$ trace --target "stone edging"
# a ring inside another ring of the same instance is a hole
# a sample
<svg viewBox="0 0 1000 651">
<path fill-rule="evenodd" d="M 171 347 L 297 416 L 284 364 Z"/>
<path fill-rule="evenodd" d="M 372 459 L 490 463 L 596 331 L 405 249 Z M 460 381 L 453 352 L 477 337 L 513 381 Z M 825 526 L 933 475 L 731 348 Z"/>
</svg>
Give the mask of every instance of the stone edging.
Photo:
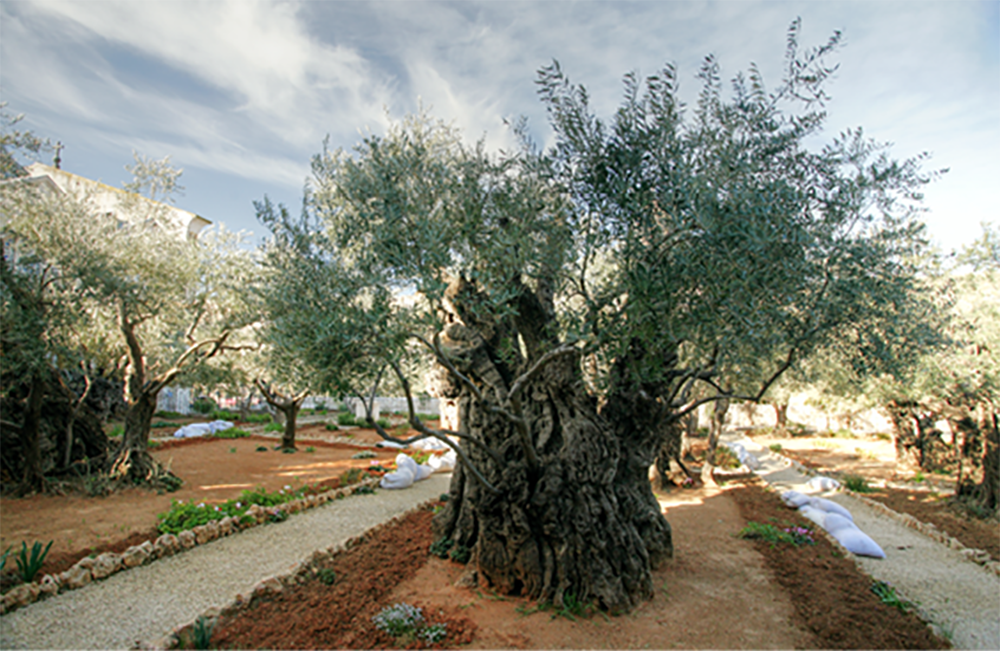
<svg viewBox="0 0 1000 651">
<path fill-rule="evenodd" d="M 296 564 L 290 570 L 259 580 L 247 594 L 238 594 L 227 606 L 208 608 L 200 615 L 190 622 L 178 626 L 165 636 L 159 639 L 146 642 L 136 648 L 160 650 L 183 648 L 194 648 L 194 630 L 200 619 L 207 627 L 214 627 L 222 616 L 230 615 L 249 607 L 261 598 L 282 593 L 286 589 L 304 583 L 317 574 L 317 566 L 338 556 L 364 542 L 372 535 L 400 522 L 409 515 L 424 508 L 438 500 L 433 498 L 415 506 L 407 511 L 373 527 L 341 544 L 315 551 L 309 558 Z"/>
<path fill-rule="evenodd" d="M 235 518 L 228 517 L 175 534 L 163 534 L 154 541 L 149 540 L 139 545 L 133 546 L 121 554 L 106 552 L 94 558 L 87 557 L 82 559 L 69 569 L 57 575 L 44 575 L 38 582 L 26 583 L 16 587 L 4 594 L 0 603 L 0 614 L 8 613 L 42 599 L 53 597 L 62 592 L 81 588 L 93 581 L 104 579 L 120 571 L 147 564 L 157 559 L 173 555 L 266 522 L 268 515 L 278 510 L 291 514 L 321 505 L 333 500 L 353 494 L 363 487 L 375 488 L 380 481 L 379 477 L 371 477 L 349 486 L 330 490 L 318 495 L 311 495 L 269 508 L 253 505 L 245 513 L 253 517 L 252 521 L 242 524 Z"/>
</svg>

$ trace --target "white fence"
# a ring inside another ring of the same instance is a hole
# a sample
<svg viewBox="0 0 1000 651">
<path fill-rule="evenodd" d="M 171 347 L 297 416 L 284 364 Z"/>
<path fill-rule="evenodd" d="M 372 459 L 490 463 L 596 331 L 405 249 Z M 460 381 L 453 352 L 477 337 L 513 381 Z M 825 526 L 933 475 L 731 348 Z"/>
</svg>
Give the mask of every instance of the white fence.
<svg viewBox="0 0 1000 651">
<path fill-rule="evenodd" d="M 197 397 L 194 391 L 188 388 L 168 387 L 160 392 L 157 402 L 157 411 L 168 411 L 186 415 L 192 413 L 191 404 Z M 302 409 L 314 409 L 320 404 L 329 409 L 337 409 L 342 404 L 349 410 L 362 417 L 364 416 L 364 408 L 359 398 L 347 398 L 342 401 L 326 396 L 308 396 L 303 402 Z M 376 397 L 375 418 L 384 413 L 398 412 L 406 413 L 408 408 L 406 397 Z M 414 406 L 417 413 L 439 415 L 439 400 L 434 398 L 414 398 Z M 219 400 L 220 409 L 234 409 L 238 407 L 238 399 Z M 263 402 L 258 396 L 254 402 L 255 407 Z"/>
</svg>

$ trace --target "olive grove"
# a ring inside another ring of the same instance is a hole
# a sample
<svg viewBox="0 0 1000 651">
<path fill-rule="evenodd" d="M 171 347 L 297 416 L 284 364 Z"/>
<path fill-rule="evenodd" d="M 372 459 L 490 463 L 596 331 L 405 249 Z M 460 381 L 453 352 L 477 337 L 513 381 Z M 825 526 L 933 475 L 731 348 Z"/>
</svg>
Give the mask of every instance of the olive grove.
<svg viewBox="0 0 1000 651">
<path fill-rule="evenodd" d="M 556 63 L 540 71 L 537 84 L 556 136 L 553 148 L 539 152 L 517 125 L 524 145 L 518 152 L 494 157 L 422 113 L 397 123 L 383 136 L 369 135 L 350 153 L 325 149 L 315 158 L 300 217 L 263 201 L 258 217 L 272 229 L 266 314 L 285 337 L 284 350 L 327 392 L 370 396 L 388 381 L 408 393 L 410 372 L 423 354 L 436 362 L 437 394 L 458 399 L 460 432 L 431 431 L 411 412 L 410 423 L 420 437 L 439 436 L 457 448 L 462 461 L 452 480 L 451 499 L 435 521 L 435 536 L 472 551 L 466 579 L 561 604 L 571 599 L 622 612 L 652 594 L 651 568 L 672 554 L 671 530 L 650 489 L 648 469 L 677 422 L 702 403 L 720 400 L 759 399 L 775 379 L 813 349 L 837 341 L 852 342 L 861 356 L 894 336 L 893 320 L 916 295 L 909 253 L 919 240 L 919 191 L 934 175 L 921 172 L 921 159 L 896 161 L 858 129 L 841 134 L 820 148 L 807 147 L 823 128 L 824 83 L 832 70 L 824 61 L 838 46 L 838 35 L 822 47 L 800 52 L 797 22 L 789 31 L 785 79 L 770 91 L 755 67 L 734 79 L 726 95 L 715 59 L 707 58 L 699 74 L 702 90 L 694 108 L 681 107 L 672 66 L 644 80 L 626 74 L 624 101 L 609 121 L 593 115 L 585 88 L 571 83 Z"/>
</svg>

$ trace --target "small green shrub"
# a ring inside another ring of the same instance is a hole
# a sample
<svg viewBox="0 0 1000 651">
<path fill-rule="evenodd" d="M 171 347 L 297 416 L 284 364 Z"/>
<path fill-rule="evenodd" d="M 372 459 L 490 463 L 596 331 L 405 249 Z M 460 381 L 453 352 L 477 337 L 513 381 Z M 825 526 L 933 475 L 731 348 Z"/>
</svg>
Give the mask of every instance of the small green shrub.
<svg viewBox="0 0 1000 651">
<path fill-rule="evenodd" d="M 237 452 L 237 448 L 235 447 L 230 447 L 228 451 L 230 452 L 228 453 L 235 453 Z"/>
<path fill-rule="evenodd" d="M 336 581 L 336 575 L 335 571 L 331 568 L 323 568 L 317 571 L 317 576 L 320 582 L 328 586 L 333 585 Z"/>
<path fill-rule="evenodd" d="M 344 426 L 350 426 L 356 424 L 355 418 L 353 414 L 349 412 L 339 413 L 337 417 L 337 424 Z"/>
<path fill-rule="evenodd" d="M 882 581 L 874 581 L 870 587 L 871 591 L 878 596 L 882 603 L 894 607 L 905 613 L 912 608 L 916 608 L 919 604 L 902 598 L 897 594 L 895 589 L 890 583 Z"/>
<path fill-rule="evenodd" d="M 228 516 L 243 521 L 247 518 L 246 512 L 253 504 L 268 509 L 267 521 L 272 522 L 279 522 L 287 519 L 288 515 L 285 511 L 275 508 L 282 504 L 300 498 L 306 494 L 307 488 L 301 487 L 293 490 L 289 485 L 279 491 L 269 493 L 262 487 L 243 491 L 238 499 L 229 500 L 224 503 L 210 506 L 204 503 L 196 504 L 173 500 L 169 511 L 158 515 L 160 522 L 157 528 L 159 532 L 176 534 L 214 520 L 220 520 Z"/>
<path fill-rule="evenodd" d="M 245 438 L 250 436 L 250 433 L 238 428 L 232 428 L 225 430 L 214 433 L 213 438 L 226 439 L 230 439 Z"/>
<path fill-rule="evenodd" d="M 112 429 L 108 434 L 108 438 L 119 438 L 123 436 L 124 432 L 124 427 L 121 425 L 115 425 Z"/>
<path fill-rule="evenodd" d="M 178 412 L 162 410 L 154 413 L 154 416 L 158 418 L 171 419 L 183 418 L 183 415 Z"/>
<path fill-rule="evenodd" d="M 362 471 L 357 468 L 350 468 L 339 476 L 340 485 L 345 486 L 360 482 L 361 481 L 362 475 Z"/>
<path fill-rule="evenodd" d="M 325 413 L 327 410 L 327 406 L 325 402 L 321 400 L 314 403 L 314 411 L 319 411 Z"/>
<path fill-rule="evenodd" d="M 418 413 L 417 416 L 418 419 L 423 422 L 436 421 L 440 419 L 440 417 L 434 414 Z"/>
<path fill-rule="evenodd" d="M 165 421 L 156 421 L 151 424 L 151 428 L 155 429 L 162 428 L 177 428 L 181 427 L 181 424 L 175 422 Z"/>
<path fill-rule="evenodd" d="M 442 559 L 447 558 L 449 551 L 454 544 L 454 540 L 449 538 L 443 538 L 434 542 L 430 545 L 429 552 L 434 555 Z"/>
<path fill-rule="evenodd" d="M 339 430 L 339 426 L 337 424 L 328 422 L 324 424 L 327 431 L 337 431 Z"/>
<path fill-rule="evenodd" d="M 713 456 L 712 465 L 724 469 L 738 469 L 741 465 L 739 459 L 728 447 L 722 446 L 717 447 Z"/>
<path fill-rule="evenodd" d="M 779 453 L 783 450 L 782 445 L 778 443 L 774 443 L 769 446 L 769 448 L 772 452 Z"/>
<path fill-rule="evenodd" d="M 870 493 L 876 490 L 869 485 L 867 479 L 859 476 L 852 475 L 844 476 L 844 486 L 849 490 L 859 493 Z"/>
<path fill-rule="evenodd" d="M 468 563 L 471 557 L 471 550 L 464 545 L 458 544 L 453 547 L 449 552 L 450 558 L 457 563 L 464 564 Z"/>
<path fill-rule="evenodd" d="M 7 559 L 11 552 L 12 546 L 8 546 L 8 547 L 0 556 L 0 573 L 4 569 Z"/>
<path fill-rule="evenodd" d="M 280 449 L 283 454 L 292 454 L 298 451 L 293 447 L 284 447 Z"/>
<path fill-rule="evenodd" d="M 306 453 L 315 453 L 317 449 L 313 446 L 308 446 L 304 449 Z"/>
<path fill-rule="evenodd" d="M 376 458 L 377 455 L 373 452 L 368 450 L 365 450 L 354 454 L 351 458 L 354 459 L 369 459 Z"/>
<path fill-rule="evenodd" d="M 430 645 L 438 643 L 445 639 L 447 630 L 445 624 L 427 624 L 420 608 L 404 603 L 400 603 L 384 608 L 373 619 L 377 629 L 393 637 L 404 646 L 408 646 L 418 641 Z"/>
<path fill-rule="evenodd" d="M 255 448 L 256 453 L 257 452 L 267 452 L 268 450 L 267 446 L 260 445 Z"/>
<path fill-rule="evenodd" d="M 217 409 L 217 405 L 214 400 L 204 397 L 192 402 L 189 409 L 197 413 L 207 415 L 212 413 Z"/>
<path fill-rule="evenodd" d="M 202 616 L 199 616 L 194 624 L 192 632 L 193 636 L 192 642 L 195 649 L 202 650 L 210 648 L 210 643 L 212 634 L 214 627 L 214 623 Z"/>
<path fill-rule="evenodd" d="M 280 432 L 284 430 L 284 425 L 279 423 L 270 423 L 265 426 L 264 431 L 267 432 Z"/>
<path fill-rule="evenodd" d="M 386 418 L 377 418 L 376 421 L 377 425 L 383 429 L 387 429 L 391 428 L 391 422 Z"/>
<path fill-rule="evenodd" d="M 16 559 L 19 574 L 25 583 L 29 583 L 33 581 L 36 575 L 41 568 L 48 553 L 54 541 L 50 541 L 43 551 L 41 542 L 36 541 L 33 544 L 29 555 L 26 542 L 22 542 L 22 547 L 19 555 Z"/>
<path fill-rule="evenodd" d="M 247 417 L 246 422 L 252 424 L 264 424 L 272 422 L 272 416 L 269 414 L 263 413 L 265 414 L 249 414 Z"/>
<path fill-rule="evenodd" d="M 211 415 L 214 420 L 218 420 L 233 421 L 237 420 L 237 415 L 231 411 L 225 410 L 214 410 Z"/>
</svg>

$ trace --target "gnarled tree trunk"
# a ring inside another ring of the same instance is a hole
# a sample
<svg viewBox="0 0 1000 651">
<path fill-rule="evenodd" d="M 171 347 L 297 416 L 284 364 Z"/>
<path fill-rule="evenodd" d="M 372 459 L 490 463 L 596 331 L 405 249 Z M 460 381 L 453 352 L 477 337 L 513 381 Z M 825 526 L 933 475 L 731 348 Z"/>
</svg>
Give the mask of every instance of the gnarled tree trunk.
<svg viewBox="0 0 1000 651">
<path fill-rule="evenodd" d="M 651 490 L 648 473 L 659 444 L 643 418 L 654 413 L 649 404 L 622 404 L 613 398 L 599 414 L 595 400 L 585 391 L 578 355 L 572 353 L 551 361 L 520 391 L 520 407 L 537 461 L 532 460 L 515 422 L 483 405 L 470 391 L 446 375 L 436 394 L 443 397 L 458 397 L 460 426 L 494 451 L 496 457 L 479 445 L 463 444 L 463 450 L 496 490 L 491 490 L 461 465 L 453 477 L 448 504 L 434 519 L 435 538 L 450 540 L 472 552 L 465 580 L 478 582 L 506 594 L 518 594 L 563 605 L 569 601 L 593 603 L 612 612 L 626 611 L 653 593 L 651 570 L 672 554 L 671 530 Z M 503 329 L 473 328 L 454 323 L 444 335 L 457 367 L 482 389 L 484 396 L 502 404 L 500 393 L 507 389 L 513 375 L 499 352 Z M 525 339 L 529 351 L 538 342 L 528 334 Z M 522 334 L 531 323 L 518 323 Z"/>
<path fill-rule="evenodd" d="M 255 384 L 262 393 L 266 401 L 283 416 L 284 426 L 281 444 L 282 450 L 296 450 L 295 439 L 297 414 L 304 400 L 308 394 L 307 390 L 293 396 L 287 396 L 273 389 L 268 385 L 260 380 L 255 380 Z"/>
</svg>

